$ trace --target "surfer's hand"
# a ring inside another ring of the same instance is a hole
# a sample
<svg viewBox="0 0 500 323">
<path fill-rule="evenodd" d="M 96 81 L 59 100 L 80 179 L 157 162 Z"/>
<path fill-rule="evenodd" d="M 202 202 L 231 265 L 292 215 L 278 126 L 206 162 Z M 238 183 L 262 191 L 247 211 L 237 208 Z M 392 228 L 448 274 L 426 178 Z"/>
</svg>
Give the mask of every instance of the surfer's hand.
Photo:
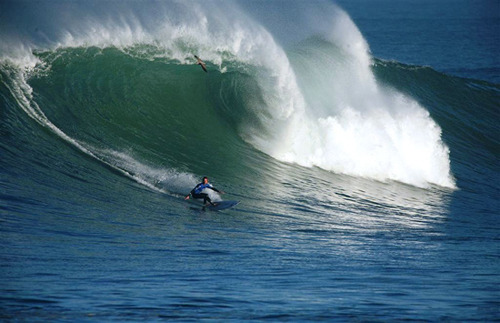
<svg viewBox="0 0 500 323">
<path fill-rule="evenodd" d="M 188 195 L 183 199 L 188 200 L 190 197 L 190 195 Z"/>
</svg>

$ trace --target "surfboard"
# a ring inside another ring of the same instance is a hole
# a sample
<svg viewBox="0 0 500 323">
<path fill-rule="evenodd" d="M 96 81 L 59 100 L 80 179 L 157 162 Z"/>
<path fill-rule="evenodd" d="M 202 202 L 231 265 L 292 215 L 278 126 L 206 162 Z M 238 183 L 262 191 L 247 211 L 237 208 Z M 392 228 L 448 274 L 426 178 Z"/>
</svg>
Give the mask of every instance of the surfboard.
<svg viewBox="0 0 500 323">
<path fill-rule="evenodd" d="M 226 200 L 228 201 L 223 201 L 213 202 L 217 205 L 211 206 L 213 205 L 206 206 L 206 208 L 212 211 L 218 211 L 227 209 L 232 207 L 238 204 L 239 202 L 240 201 L 230 200 Z"/>
</svg>

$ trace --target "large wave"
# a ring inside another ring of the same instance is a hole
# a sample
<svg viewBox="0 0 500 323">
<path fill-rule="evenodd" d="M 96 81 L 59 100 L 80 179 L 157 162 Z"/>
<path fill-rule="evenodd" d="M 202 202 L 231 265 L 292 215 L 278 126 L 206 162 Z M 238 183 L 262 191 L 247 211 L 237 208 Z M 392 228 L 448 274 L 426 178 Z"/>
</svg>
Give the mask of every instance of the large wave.
<svg viewBox="0 0 500 323">
<path fill-rule="evenodd" d="M 194 63 L 193 54 L 199 54 L 222 79 L 214 93 L 222 106 L 229 92 L 237 97 L 241 107 L 225 107 L 238 123 L 235 127 L 243 139 L 261 151 L 279 160 L 308 167 L 316 166 L 330 171 L 380 180 L 393 180 L 424 187 L 432 183 L 449 188 L 456 186 L 450 170 L 449 150 L 441 139 L 441 129 L 432 119 L 426 109 L 413 99 L 379 83 L 373 73 L 368 44 L 347 14 L 337 7 L 325 2 L 317 2 L 323 10 L 315 19 L 297 19 L 304 25 L 299 42 L 285 48 L 283 37 L 236 3 L 171 1 L 162 3 L 94 3 L 88 7 L 75 2 L 51 3 L 49 15 L 30 21 L 30 14 L 25 14 L 24 26 L 3 28 L 0 51 L 4 73 L 10 80 L 4 82 L 27 114 L 85 153 L 121 170 L 126 174 L 147 184 L 152 182 L 136 175 L 137 163 L 125 156 L 74 137 L 50 120 L 38 103 L 29 82 L 30 76 L 51 73 L 51 63 L 71 48 L 115 48 L 132 57 L 146 61 L 161 61 L 166 64 L 185 65 Z M 45 4 L 32 4 L 32 16 Z M 241 74 L 252 81 L 240 84 Z M 250 118 L 236 118 L 241 111 Z M 172 179 L 182 173 L 173 171 Z M 43 27 L 32 28 L 35 22 Z"/>
</svg>

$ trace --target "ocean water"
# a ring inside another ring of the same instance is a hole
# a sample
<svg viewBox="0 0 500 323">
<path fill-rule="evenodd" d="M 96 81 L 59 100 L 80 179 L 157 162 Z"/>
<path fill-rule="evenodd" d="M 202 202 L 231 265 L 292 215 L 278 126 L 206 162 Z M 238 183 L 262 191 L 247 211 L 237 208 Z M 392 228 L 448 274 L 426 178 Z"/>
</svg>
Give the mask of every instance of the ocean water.
<svg viewBox="0 0 500 323">
<path fill-rule="evenodd" d="M 0 319 L 7 321 L 151 321 L 175 320 L 290 321 L 500 321 L 499 132 L 500 109 L 499 58 L 500 11 L 498 1 L 339 1 L 227 2 L 4 1 L 0 5 Z M 226 195 L 211 193 L 213 200 L 239 200 L 238 206 L 219 212 L 204 210 L 199 202 L 182 199 L 205 176 Z M 194 54 L 206 61 L 208 74 L 195 64 Z"/>
</svg>

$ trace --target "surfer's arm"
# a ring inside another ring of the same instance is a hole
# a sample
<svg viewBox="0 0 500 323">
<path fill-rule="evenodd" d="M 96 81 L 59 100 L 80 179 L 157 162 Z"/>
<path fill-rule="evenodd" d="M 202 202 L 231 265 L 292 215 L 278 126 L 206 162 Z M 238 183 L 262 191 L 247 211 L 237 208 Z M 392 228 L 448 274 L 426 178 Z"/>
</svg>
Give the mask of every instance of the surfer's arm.
<svg viewBox="0 0 500 323">
<path fill-rule="evenodd" d="M 210 187 L 210 189 L 215 190 L 213 191 L 217 192 L 221 194 L 225 194 L 225 192 L 219 190 L 214 187 Z"/>
<path fill-rule="evenodd" d="M 214 187 L 210 184 L 209 184 L 205 187 L 212 190 L 216 192 L 221 192 L 219 190 Z"/>
<path fill-rule="evenodd" d="M 186 195 L 184 199 L 187 200 L 191 197 L 190 196 L 194 194 L 194 188 L 187 196 Z"/>
</svg>

